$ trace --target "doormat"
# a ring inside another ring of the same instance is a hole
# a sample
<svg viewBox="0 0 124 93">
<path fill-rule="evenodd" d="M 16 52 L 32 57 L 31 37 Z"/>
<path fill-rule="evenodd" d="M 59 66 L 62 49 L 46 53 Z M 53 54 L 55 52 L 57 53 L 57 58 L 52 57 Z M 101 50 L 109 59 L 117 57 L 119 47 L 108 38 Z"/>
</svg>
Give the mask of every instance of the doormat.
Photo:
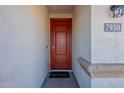
<svg viewBox="0 0 124 93">
<path fill-rule="evenodd" d="M 49 76 L 49 78 L 70 78 L 69 72 L 51 72 Z"/>
</svg>

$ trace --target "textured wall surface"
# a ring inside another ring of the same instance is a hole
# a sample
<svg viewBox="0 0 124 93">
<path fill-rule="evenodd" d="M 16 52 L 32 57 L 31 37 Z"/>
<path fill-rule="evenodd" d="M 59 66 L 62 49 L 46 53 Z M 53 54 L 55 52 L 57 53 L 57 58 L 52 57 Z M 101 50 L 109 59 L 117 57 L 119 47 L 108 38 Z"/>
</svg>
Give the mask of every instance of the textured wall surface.
<svg viewBox="0 0 124 93">
<path fill-rule="evenodd" d="M 90 87 L 91 83 L 90 85 L 90 78 L 86 72 L 81 68 L 77 60 L 78 57 L 81 57 L 90 62 L 91 60 L 91 7 L 89 6 L 77 6 L 74 12 L 73 19 L 73 32 L 72 39 L 73 43 L 72 41 L 73 47 L 72 45 L 73 49 L 72 47 L 73 54 L 72 58 L 73 62 L 73 70 L 75 74 L 75 75 L 80 87 Z"/>
<path fill-rule="evenodd" d="M 109 10 L 109 7 L 111 6 L 92 6 L 92 37 L 91 35 L 92 39 L 92 63 L 124 63 L 124 51 L 123 53 L 124 49 L 124 24 L 123 26 L 124 20 L 124 16 L 122 17 L 116 18 L 112 18 L 111 13 Z M 122 23 L 122 32 L 104 32 L 104 23 Z"/>
<path fill-rule="evenodd" d="M 92 43 L 92 57 L 91 62 L 94 63 L 105 63 L 103 64 L 110 63 L 110 64 L 113 63 L 117 64 L 120 63 L 124 63 L 124 24 L 123 26 L 124 20 L 124 16 L 122 17 L 116 18 L 112 18 L 111 13 L 109 10 L 109 7 L 111 6 L 92 6 L 92 33 L 91 37 Z M 102 77 L 100 78 L 92 78 L 91 83 L 91 87 L 124 87 L 124 78 L 118 77 Z M 122 31 L 120 32 L 104 32 L 104 23 L 122 23 Z M 117 73 L 113 71 L 112 73 Z"/>
<path fill-rule="evenodd" d="M 91 87 L 94 88 L 124 88 L 124 78 L 123 77 L 121 78 L 113 78 L 115 77 L 111 78 L 112 77 L 108 78 L 92 78 L 91 82 L 92 80 L 91 85 Z"/>
<path fill-rule="evenodd" d="M 48 17 L 47 8 L 44 6 L 0 6 L 0 87 L 41 87 L 42 84 L 48 71 L 48 64 L 47 66 L 48 60 L 48 49 L 46 48 L 48 44 Z"/>
</svg>

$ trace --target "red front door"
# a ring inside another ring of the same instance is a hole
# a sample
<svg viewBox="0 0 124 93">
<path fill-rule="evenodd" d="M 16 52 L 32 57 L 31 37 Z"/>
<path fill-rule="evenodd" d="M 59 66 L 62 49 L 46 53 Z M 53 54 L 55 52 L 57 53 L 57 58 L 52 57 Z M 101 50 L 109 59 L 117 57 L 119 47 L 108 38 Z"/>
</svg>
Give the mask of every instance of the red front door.
<svg viewBox="0 0 124 93">
<path fill-rule="evenodd" d="M 52 69 L 71 69 L 71 65 L 72 65 L 71 61 L 72 43 L 71 44 L 72 36 L 71 38 L 72 34 L 72 19 L 70 18 L 58 18 L 54 19 L 50 19 L 51 34 L 50 34 L 51 36 L 50 45 L 51 43 L 50 48 L 51 46 L 50 53 L 51 54 L 50 59 L 51 60 L 50 67 Z"/>
</svg>

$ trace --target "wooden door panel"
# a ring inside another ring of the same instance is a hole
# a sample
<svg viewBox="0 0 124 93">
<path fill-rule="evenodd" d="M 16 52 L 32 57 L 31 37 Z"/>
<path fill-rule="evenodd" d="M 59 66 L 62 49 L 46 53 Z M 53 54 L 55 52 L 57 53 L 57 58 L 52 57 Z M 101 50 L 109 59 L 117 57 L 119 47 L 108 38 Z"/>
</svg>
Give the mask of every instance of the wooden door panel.
<svg viewBox="0 0 124 93">
<path fill-rule="evenodd" d="M 56 59 L 55 62 L 56 60 L 55 64 L 56 63 L 59 65 L 67 62 L 66 57 L 65 55 L 59 55 L 55 57 L 57 58 Z"/>
<path fill-rule="evenodd" d="M 66 55 L 67 51 L 66 52 L 67 48 L 67 40 L 66 42 L 67 38 L 67 34 L 66 36 L 67 33 L 62 31 L 60 32 L 56 32 L 56 33 L 55 37 L 56 35 L 55 41 L 55 45 L 56 55 Z"/>
<path fill-rule="evenodd" d="M 51 54 L 50 57 L 51 61 L 50 65 L 51 69 L 71 69 L 71 46 L 72 48 L 71 41 L 71 37 L 72 19 L 52 19 L 50 20 L 51 26 L 50 24 L 51 28 L 51 41 L 50 39 L 51 43 L 50 41 L 51 46 L 50 53 Z"/>
</svg>

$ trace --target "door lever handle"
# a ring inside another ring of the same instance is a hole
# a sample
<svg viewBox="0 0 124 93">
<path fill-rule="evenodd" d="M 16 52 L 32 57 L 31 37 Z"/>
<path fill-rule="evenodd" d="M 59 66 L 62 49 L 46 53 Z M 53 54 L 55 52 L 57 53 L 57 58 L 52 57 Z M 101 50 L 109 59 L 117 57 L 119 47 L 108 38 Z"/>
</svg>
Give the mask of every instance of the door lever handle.
<svg viewBox="0 0 124 93">
<path fill-rule="evenodd" d="M 52 48 L 55 48 L 55 46 L 52 46 Z"/>
</svg>

